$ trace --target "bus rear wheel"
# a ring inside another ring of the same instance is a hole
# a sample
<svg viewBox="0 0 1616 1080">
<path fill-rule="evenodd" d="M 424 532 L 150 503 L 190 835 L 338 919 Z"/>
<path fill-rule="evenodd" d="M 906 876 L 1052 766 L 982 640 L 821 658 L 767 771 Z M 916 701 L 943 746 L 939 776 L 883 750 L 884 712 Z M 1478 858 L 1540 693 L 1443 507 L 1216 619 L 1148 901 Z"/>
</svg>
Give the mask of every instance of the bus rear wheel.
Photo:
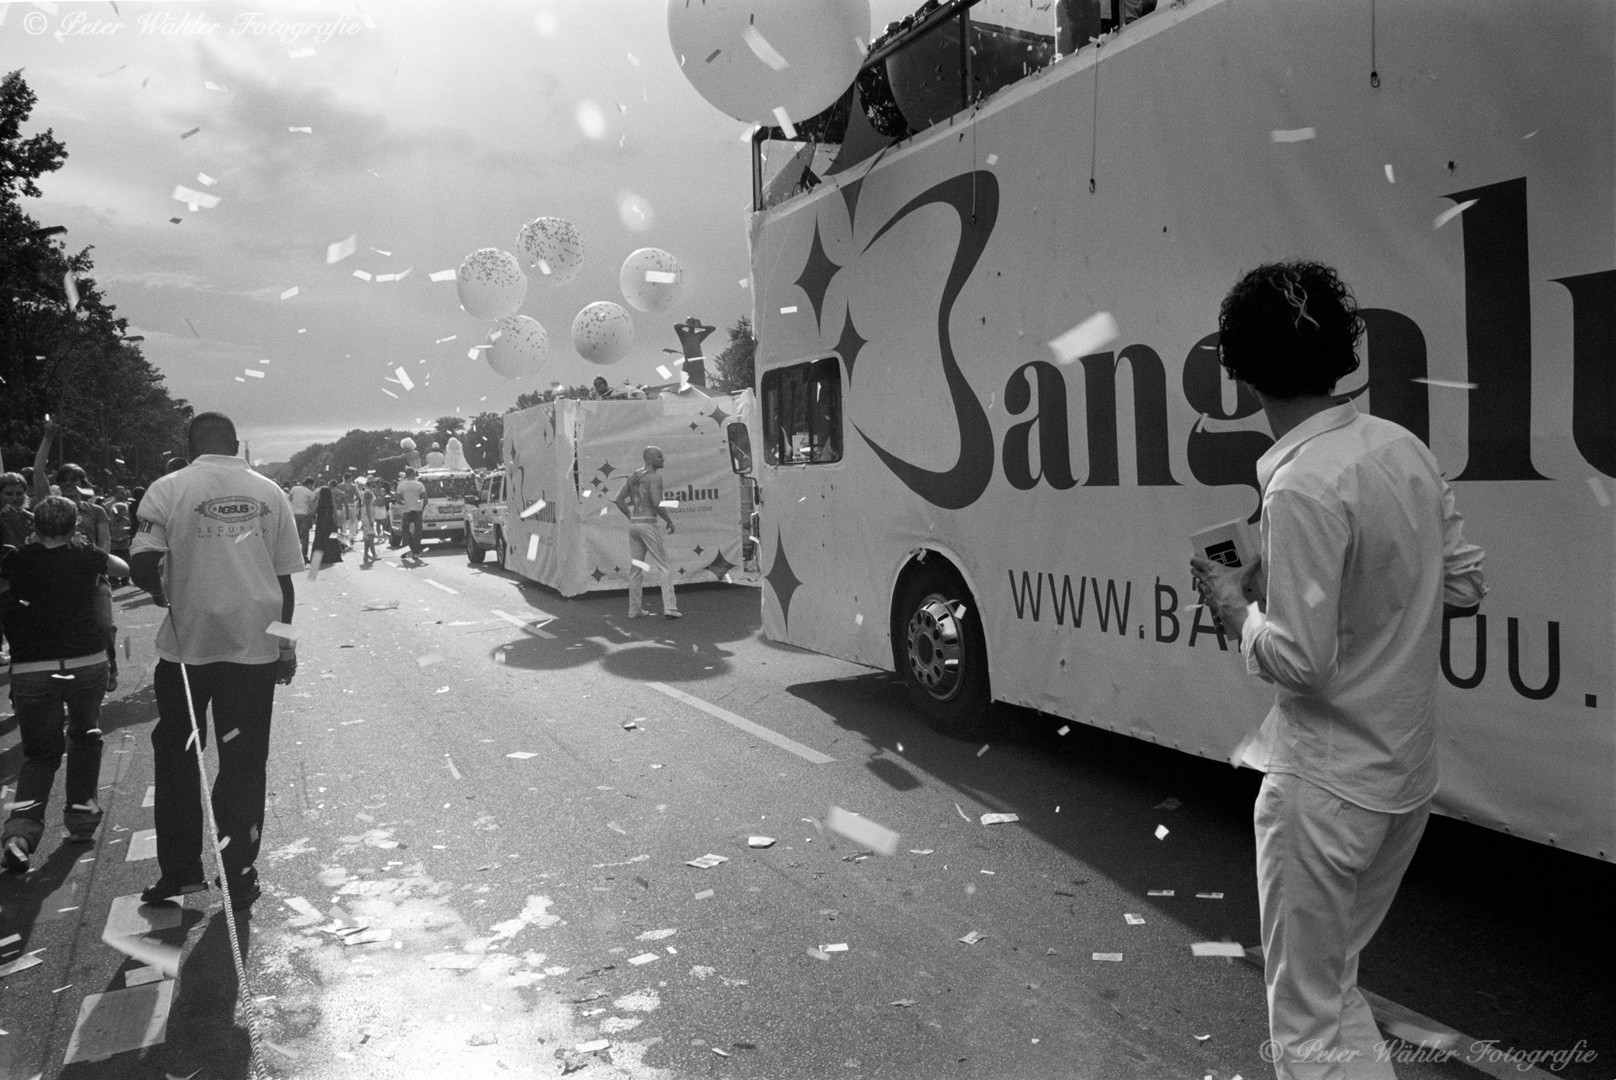
<svg viewBox="0 0 1616 1080">
<path fill-rule="evenodd" d="M 977 738 L 991 726 L 989 711 L 991 696 L 985 641 L 975 603 L 959 577 L 946 568 L 923 568 L 905 586 L 895 621 L 898 668 L 912 703 L 927 724 L 941 734 L 962 739 Z"/>
</svg>

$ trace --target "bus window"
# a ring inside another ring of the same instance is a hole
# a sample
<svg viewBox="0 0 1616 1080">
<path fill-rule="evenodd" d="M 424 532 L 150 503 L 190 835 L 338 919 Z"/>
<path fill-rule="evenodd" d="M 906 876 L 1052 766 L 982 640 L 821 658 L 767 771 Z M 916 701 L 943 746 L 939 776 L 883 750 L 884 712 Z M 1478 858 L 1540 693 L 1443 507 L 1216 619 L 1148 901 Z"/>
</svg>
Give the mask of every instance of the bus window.
<svg viewBox="0 0 1616 1080">
<path fill-rule="evenodd" d="M 842 416 L 839 360 L 831 358 L 774 369 L 765 373 L 762 380 L 765 457 L 770 465 L 826 464 L 840 461 L 842 454 Z"/>
</svg>

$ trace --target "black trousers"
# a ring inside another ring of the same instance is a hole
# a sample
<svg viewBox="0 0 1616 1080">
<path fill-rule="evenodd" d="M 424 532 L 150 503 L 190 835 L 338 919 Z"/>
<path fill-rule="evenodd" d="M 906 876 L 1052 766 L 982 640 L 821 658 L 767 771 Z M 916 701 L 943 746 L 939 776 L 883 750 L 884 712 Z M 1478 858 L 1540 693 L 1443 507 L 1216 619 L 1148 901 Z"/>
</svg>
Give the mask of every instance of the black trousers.
<svg viewBox="0 0 1616 1080">
<path fill-rule="evenodd" d="M 210 795 L 221 837 L 229 839 L 222 856 L 233 897 L 256 886 L 255 861 L 259 853 L 265 807 L 266 777 L 276 664 L 217 663 L 186 666 L 204 748 L 208 738 L 207 714 L 210 703 L 218 745 L 218 772 Z M 179 885 L 203 880 L 204 820 L 195 752 L 187 745 L 192 734 L 180 664 L 159 660 L 153 681 L 160 716 L 151 736 L 154 753 L 154 811 L 159 869 L 164 877 Z"/>
</svg>

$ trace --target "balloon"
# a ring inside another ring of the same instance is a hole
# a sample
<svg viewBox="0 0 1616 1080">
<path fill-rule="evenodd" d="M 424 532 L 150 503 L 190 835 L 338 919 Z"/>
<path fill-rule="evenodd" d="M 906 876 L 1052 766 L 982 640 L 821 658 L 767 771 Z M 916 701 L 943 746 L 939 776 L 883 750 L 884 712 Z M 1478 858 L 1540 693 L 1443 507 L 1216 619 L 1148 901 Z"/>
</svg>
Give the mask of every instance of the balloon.
<svg viewBox="0 0 1616 1080">
<path fill-rule="evenodd" d="M 572 324 L 573 346 L 580 356 L 592 363 L 607 365 L 622 359 L 633 343 L 635 331 L 633 319 L 625 309 L 612 302 L 600 301 L 588 305 L 579 312 Z"/>
<path fill-rule="evenodd" d="M 407 451 L 412 451 L 416 449 L 417 445 L 412 437 L 406 437 L 400 440 L 399 444 L 401 448 Z"/>
<path fill-rule="evenodd" d="M 737 119 L 779 127 L 778 108 L 792 124 L 807 120 L 831 105 L 851 86 L 865 58 L 870 31 L 870 0 L 804 0 L 767 4 L 717 3 L 691 4 L 684 0 L 668 0 L 667 15 L 670 43 L 688 81 L 711 104 Z"/>
<path fill-rule="evenodd" d="M 527 280 L 516 257 L 497 248 L 482 248 L 468 255 L 457 270 L 457 287 L 461 306 L 476 318 L 496 320 L 515 314 L 526 298 Z"/>
<path fill-rule="evenodd" d="M 544 328 L 538 321 L 526 316 L 517 315 L 501 319 L 490 335 L 491 348 L 485 350 L 487 362 L 492 369 L 507 379 L 531 378 L 537 374 L 548 352 L 548 337 Z"/>
<path fill-rule="evenodd" d="M 539 217 L 525 224 L 518 235 L 517 245 L 526 257 L 530 265 L 538 268 L 541 279 L 553 287 L 570 283 L 580 271 L 584 260 L 584 248 L 579 231 L 571 222 L 555 217 Z"/>
<path fill-rule="evenodd" d="M 625 298 L 632 307 L 641 312 L 655 312 L 667 310 L 678 300 L 683 288 L 683 270 L 674 256 L 663 250 L 655 248 L 641 248 L 630 254 L 621 267 L 619 279 L 620 288 Z"/>
</svg>

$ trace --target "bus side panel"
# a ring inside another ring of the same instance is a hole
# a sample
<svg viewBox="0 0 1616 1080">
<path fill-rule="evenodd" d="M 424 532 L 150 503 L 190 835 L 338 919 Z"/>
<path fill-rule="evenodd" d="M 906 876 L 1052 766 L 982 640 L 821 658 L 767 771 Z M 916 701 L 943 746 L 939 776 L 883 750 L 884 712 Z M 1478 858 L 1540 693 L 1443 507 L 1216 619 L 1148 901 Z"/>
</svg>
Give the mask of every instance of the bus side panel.
<svg viewBox="0 0 1616 1080">
<path fill-rule="evenodd" d="M 1616 8 L 1569 2 L 1546 21 L 1526 5 L 1486 2 L 1402 6 L 1378 28 L 1380 89 L 1369 86 L 1367 6 L 1228 0 L 1157 12 L 1099 51 L 1086 51 L 1002 93 L 967 122 L 946 123 L 751 223 L 760 369 L 848 351 L 843 460 L 836 466 L 767 470 L 765 630 L 774 638 L 885 668 L 891 571 L 913 547 L 953 548 L 979 591 L 997 697 L 1203 754 L 1223 757 L 1266 713 L 1271 697 L 1191 601 L 1188 537 L 1204 526 L 1257 514 L 1254 461 L 1272 441 L 1258 405 L 1220 372 L 1214 335 L 1219 301 L 1243 270 L 1267 260 L 1306 255 L 1336 265 L 1368 314 L 1361 369 L 1336 389 L 1427 439 L 1455 490 L 1470 538 L 1488 549 L 1486 624 L 1454 623 L 1439 694 L 1444 813 L 1604 857 L 1616 833 L 1616 539 L 1611 412 L 1591 344 L 1612 317 L 1591 284 L 1616 271 L 1612 65 Z M 1114 316 L 1121 336 L 1059 359 L 1045 344 L 1099 311 Z"/>
</svg>

